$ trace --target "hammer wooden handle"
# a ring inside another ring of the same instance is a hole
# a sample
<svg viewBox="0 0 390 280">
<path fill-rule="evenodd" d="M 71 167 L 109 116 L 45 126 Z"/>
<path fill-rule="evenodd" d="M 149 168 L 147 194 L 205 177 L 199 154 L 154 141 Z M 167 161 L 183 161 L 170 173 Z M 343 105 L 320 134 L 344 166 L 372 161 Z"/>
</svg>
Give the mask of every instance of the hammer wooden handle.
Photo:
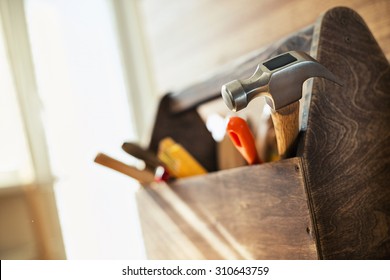
<svg viewBox="0 0 390 280">
<path fill-rule="evenodd" d="M 276 138 L 277 142 L 278 152 L 281 158 L 286 158 L 291 151 L 294 145 L 298 135 L 299 131 L 299 100 L 289 105 L 271 113 L 272 120 L 273 120 Z"/>
</svg>

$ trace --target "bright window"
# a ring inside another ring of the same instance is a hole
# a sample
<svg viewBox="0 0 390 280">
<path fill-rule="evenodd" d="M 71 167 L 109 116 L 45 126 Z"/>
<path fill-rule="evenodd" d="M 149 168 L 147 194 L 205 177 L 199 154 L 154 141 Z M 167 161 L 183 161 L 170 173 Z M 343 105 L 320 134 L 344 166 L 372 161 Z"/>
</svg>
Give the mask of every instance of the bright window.
<svg viewBox="0 0 390 280">
<path fill-rule="evenodd" d="M 21 185 L 30 183 L 34 180 L 34 175 L 28 146 L 22 119 L 22 117 L 18 102 L 14 84 L 12 77 L 8 59 L 1 24 L 0 26 L 0 140 L 0 187 L 5 187 Z"/>
<path fill-rule="evenodd" d="M 139 259 L 145 257 L 134 194 L 139 185 L 130 178 L 94 163 L 93 159 L 98 152 L 103 152 L 127 162 L 132 161 L 120 148 L 124 140 L 137 140 L 129 106 L 120 54 L 111 5 L 109 1 L 101 0 L 25 0 L 26 15 L 39 93 L 43 104 L 44 112 L 43 118 L 48 145 L 51 165 L 56 180 L 55 191 L 67 257 L 71 259 Z"/>
</svg>

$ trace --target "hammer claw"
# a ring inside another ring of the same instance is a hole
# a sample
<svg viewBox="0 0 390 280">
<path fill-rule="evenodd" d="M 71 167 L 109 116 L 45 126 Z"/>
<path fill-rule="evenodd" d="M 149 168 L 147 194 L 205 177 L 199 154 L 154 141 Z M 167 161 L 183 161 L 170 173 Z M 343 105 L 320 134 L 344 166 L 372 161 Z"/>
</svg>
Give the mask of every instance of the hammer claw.
<svg viewBox="0 0 390 280">
<path fill-rule="evenodd" d="M 259 64 L 255 72 L 250 78 L 243 80 L 234 80 L 222 86 L 221 93 L 227 107 L 233 111 L 238 111 L 245 108 L 252 99 L 261 96 L 266 96 L 266 103 L 271 107 L 277 141 L 283 143 L 278 143 L 279 153 L 283 157 L 287 151 L 291 150 L 291 146 L 299 132 L 299 100 L 302 96 L 302 84 L 308 79 L 314 77 L 321 77 L 342 85 L 342 81 L 316 60 L 304 52 L 292 51 L 277 56 Z M 288 111 L 294 110 L 298 112 L 288 113 L 288 118 L 284 111 L 287 106 L 290 106 Z M 297 103 L 292 107 L 289 105 Z M 287 133 L 291 135 L 282 135 Z"/>
</svg>

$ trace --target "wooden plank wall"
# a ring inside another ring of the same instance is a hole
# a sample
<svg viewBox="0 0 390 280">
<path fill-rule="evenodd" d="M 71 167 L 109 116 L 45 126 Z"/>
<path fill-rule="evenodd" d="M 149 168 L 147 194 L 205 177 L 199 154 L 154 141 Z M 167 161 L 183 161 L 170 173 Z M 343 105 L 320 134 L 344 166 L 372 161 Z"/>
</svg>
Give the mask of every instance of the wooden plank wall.
<svg viewBox="0 0 390 280">
<path fill-rule="evenodd" d="M 272 43 L 314 22 L 320 14 L 335 6 L 347 6 L 357 11 L 365 20 L 377 41 L 384 51 L 388 60 L 390 59 L 390 0 L 337 0 L 323 1 L 301 0 L 226 0 L 222 1 L 208 0 L 141 0 L 139 4 L 143 16 L 146 36 L 158 90 L 160 94 L 187 86 L 205 77 L 219 67 L 249 52 Z"/>
</svg>

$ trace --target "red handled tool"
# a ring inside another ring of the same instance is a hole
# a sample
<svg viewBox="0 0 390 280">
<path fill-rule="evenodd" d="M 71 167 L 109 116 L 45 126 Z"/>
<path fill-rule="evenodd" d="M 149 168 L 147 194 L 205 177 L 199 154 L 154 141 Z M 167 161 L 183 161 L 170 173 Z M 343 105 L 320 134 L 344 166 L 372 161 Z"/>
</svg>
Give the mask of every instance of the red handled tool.
<svg viewBox="0 0 390 280">
<path fill-rule="evenodd" d="M 246 121 L 239 117 L 230 117 L 229 121 L 226 129 L 229 136 L 235 146 L 248 163 L 249 164 L 258 164 L 262 162 L 257 153 L 254 137 Z"/>
</svg>

